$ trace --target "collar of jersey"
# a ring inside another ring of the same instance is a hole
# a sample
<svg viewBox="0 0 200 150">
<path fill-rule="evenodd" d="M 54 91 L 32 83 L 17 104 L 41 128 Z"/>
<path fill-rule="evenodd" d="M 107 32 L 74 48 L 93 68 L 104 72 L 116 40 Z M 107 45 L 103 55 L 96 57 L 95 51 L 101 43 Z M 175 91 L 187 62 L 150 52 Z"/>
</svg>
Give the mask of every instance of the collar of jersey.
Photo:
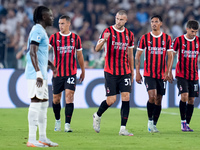
<svg viewBox="0 0 200 150">
<path fill-rule="evenodd" d="M 45 29 L 41 24 L 37 23 L 36 26 L 40 26 L 45 32 L 46 30 Z"/>
<path fill-rule="evenodd" d="M 123 30 L 119 30 L 115 28 L 113 24 L 112 28 L 113 26 L 113 29 L 117 31 L 118 32 L 124 32 L 125 28 L 125 26 Z"/>
<path fill-rule="evenodd" d="M 184 34 L 184 38 L 189 41 L 191 41 L 195 40 L 196 36 L 192 39 L 188 39 L 186 36 L 186 34 Z"/>
<path fill-rule="evenodd" d="M 71 31 L 69 34 L 62 34 L 60 31 L 59 34 L 63 36 L 67 36 L 71 35 Z"/>
<path fill-rule="evenodd" d="M 161 36 L 163 32 L 161 32 L 158 36 L 154 35 L 151 31 L 150 33 L 153 37 L 157 38 Z"/>
</svg>

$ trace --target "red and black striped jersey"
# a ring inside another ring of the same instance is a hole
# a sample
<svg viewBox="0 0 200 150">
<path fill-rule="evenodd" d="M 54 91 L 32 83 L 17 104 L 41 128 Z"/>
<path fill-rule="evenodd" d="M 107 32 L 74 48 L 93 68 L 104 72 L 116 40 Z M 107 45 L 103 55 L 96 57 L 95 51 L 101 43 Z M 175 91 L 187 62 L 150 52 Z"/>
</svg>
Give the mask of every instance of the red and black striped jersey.
<svg viewBox="0 0 200 150">
<path fill-rule="evenodd" d="M 170 49 L 172 41 L 171 42 L 171 37 L 165 33 L 161 32 L 161 34 L 157 36 L 153 35 L 152 31 L 148 33 L 143 35 L 139 40 L 137 50 L 144 51 L 145 49 L 144 62 L 144 74 L 142 75 L 149 77 L 160 79 L 164 79 L 164 74 L 167 69 L 166 64 L 166 55 L 167 51 L 173 51 L 173 49 Z"/>
<path fill-rule="evenodd" d="M 197 80 L 199 79 L 198 74 L 198 55 L 200 51 L 200 38 L 197 36 L 196 35 L 194 39 L 189 39 L 185 36 L 187 35 L 183 35 L 178 37 L 173 41 L 172 47 L 176 53 L 177 51 L 178 53 L 178 61 L 176 65 L 176 77 L 179 77 L 184 78 L 188 80 Z"/>
<path fill-rule="evenodd" d="M 104 33 L 110 33 L 110 35 L 108 38 L 106 43 L 105 44 L 105 53 L 106 51 L 105 62 L 104 71 L 109 73 L 113 75 L 123 75 L 131 73 L 128 56 L 128 48 L 133 48 L 134 46 L 134 35 L 131 31 L 126 28 L 123 28 L 125 29 L 121 31 L 116 29 L 114 26 L 110 26 L 104 30 L 99 39 L 103 39 L 104 37 Z"/>
<path fill-rule="evenodd" d="M 50 45 L 53 47 L 54 51 L 54 66 L 57 68 L 58 74 L 56 75 L 60 77 L 73 75 L 77 73 L 76 55 L 76 51 L 78 51 L 82 50 L 81 40 L 79 36 L 74 33 L 70 33 L 66 35 L 61 33 L 62 32 L 58 32 L 50 36 L 49 41 Z"/>
</svg>

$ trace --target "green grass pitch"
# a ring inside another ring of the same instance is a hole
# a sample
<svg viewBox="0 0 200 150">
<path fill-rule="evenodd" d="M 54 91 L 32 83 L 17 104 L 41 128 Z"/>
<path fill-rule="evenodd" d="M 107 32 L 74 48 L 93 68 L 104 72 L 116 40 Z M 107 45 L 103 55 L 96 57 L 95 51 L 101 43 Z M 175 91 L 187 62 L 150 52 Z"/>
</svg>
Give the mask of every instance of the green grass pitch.
<svg viewBox="0 0 200 150">
<path fill-rule="evenodd" d="M 47 134 L 48 138 L 55 142 L 59 143 L 59 147 L 51 148 L 49 149 L 76 150 L 125 150 L 129 149 L 134 150 L 200 150 L 200 109 L 195 108 L 192 120 L 191 121 L 190 126 L 195 132 L 182 132 L 180 128 L 180 122 L 179 109 L 177 108 L 163 109 L 159 120 L 157 126 L 159 133 L 147 133 L 147 117 L 146 108 L 131 108 L 129 118 L 127 125 L 127 129 L 135 135 L 131 137 L 123 136 L 119 136 L 118 134 L 120 126 L 120 109 L 110 108 L 106 111 L 102 117 L 101 124 L 101 130 L 99 134 L 95 132 L 92 127 L 92 116 L 95 111 L 97 111 L 97 108 L 81 109 L 75 109 L 72 119 L 71 126 L 73 133 L 64 133 L 64 108 L 61 113 L 62 128 L 62 132 L 53 132 L 55 122 L 52 108 L 48 108 L 48 119 Z M 26 147 L 26 145 L 28 134 L 28 123 L 27 118 L 28 108 L 17 108 L 15 109 L 0 109 L 0 150 L 4 150 L 11 149 L 15 150 L 18 149 L 22 150 L 27 149 L 33 149 Z M 35 149 L 41 149 L 39 148 L 32 148 Z"/>
</svg>

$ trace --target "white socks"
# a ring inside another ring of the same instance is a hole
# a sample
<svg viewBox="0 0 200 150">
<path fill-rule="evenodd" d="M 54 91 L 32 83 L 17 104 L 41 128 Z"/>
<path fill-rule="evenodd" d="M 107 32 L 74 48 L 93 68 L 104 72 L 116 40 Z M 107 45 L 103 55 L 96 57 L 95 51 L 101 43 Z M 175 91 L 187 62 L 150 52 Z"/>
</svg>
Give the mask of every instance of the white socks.
<svg viewBox="0 0 200 150">
<path fill-rule="evenodd" d="M 37 130 L 38 120 L 39 111 L 41 107 L 41 103 L 40 103 L 34 102 L 36 103 L 30 103 L 28 115 L 29 129 L 29 140 L 27 141 L 32 142 L 36 141 L 36 134 Z"/>
<path fill-rule="evenodd" d="M 49 102 L 47 101 L 45 102 L 31 102 L 29 108 L 28 116 L 29 128 L 29 142 L 35 142 L 36 140 L 37 125 L 38 127 L 39 125 L 39 139 L 46 139 L 46 135 L 47 119 L 47 109 L 49 105 Z"/>
<path fill-rule="evenodd" d="M 38 120 L 39 126 L 39 137 L 40 141 L 41 139 L 45 139 L 47 138 L 46 135 L 47 119 L 47 109 L 49 105 L 49 102 L 47 101 L 45 102 L 41 102 L 41 108 L 39 114 Z"/>
</svg>

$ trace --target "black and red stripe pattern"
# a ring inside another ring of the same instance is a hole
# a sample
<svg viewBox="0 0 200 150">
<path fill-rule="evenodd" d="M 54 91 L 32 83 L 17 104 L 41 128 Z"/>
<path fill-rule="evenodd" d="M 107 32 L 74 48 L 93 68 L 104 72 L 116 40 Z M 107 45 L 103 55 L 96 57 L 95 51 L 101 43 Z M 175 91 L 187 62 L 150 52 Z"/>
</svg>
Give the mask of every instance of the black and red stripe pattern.
<svg viewBox="0 0 200 150">
<path fill-rule="evenodd" d="M 104 71 L 109 73 L 113 75 L 123 75 L 131 73 L 130 68 L 128 57 L 128 48 L 133 48 L 134 46 L 134 34 L 126 28 L 125 27 L 123 31 L 120 31 L 114 28 L 114 26 L 110 26 L 104 30 L 100 37 L 100 39 L 103 39 L 104 37 L 104 33 L 108 32 L 110 35 L 105 46 L 105 53 L 106 51 L 105 62 Z"/>
<path fill-rule="evenodd" d="M 174 40 L 172 46 L 174 50 L 174 51 L 178 52 L 178 61 L 176 67 L 176 77 L 179 77 L 184 78 L 188 80 L 197 80 L 199 79 L 198 74 L 198 55 L 200 51 L 200 38 L 197 36 L 195 36 L 195 38 L 191 40 L 186 38 L 186 35 L 181 35 L 183 36 L 180 36 L 175 39 Z"/>
<path fill-rule="evenodd" d="M 51 34 L 49 41 L 50 41 L 50 45 L 53 47 L 54 51 L 54 64 L 56 67 L 58 72 L 57 76 L 61 77 L 73 75 L 77 73 L 76 55 L 76 50 L 82 50 L 81 40 L 79 36 L 74 33 L 71 33 L 71 31 L 68 35 L 64 35 L 59 32 L 56 33 L 52 35 Z"/>
<path fill-rule="evenodd" d="M 160 79 L 164 79 L 164 74 L 167 69 L 166 64 L 166 55 L 167 51 L 173 50 L 171 48 L 170 50 L 171 44 L 171 37 L 165 33 L 162 33 L 158 36 L 153 35 L 152 32 L 149 32 L 141 37 L 138 43 L 137 51 L 138 50 L 145 51 L 144 70 L 144 76 Z"/>
</svg>

